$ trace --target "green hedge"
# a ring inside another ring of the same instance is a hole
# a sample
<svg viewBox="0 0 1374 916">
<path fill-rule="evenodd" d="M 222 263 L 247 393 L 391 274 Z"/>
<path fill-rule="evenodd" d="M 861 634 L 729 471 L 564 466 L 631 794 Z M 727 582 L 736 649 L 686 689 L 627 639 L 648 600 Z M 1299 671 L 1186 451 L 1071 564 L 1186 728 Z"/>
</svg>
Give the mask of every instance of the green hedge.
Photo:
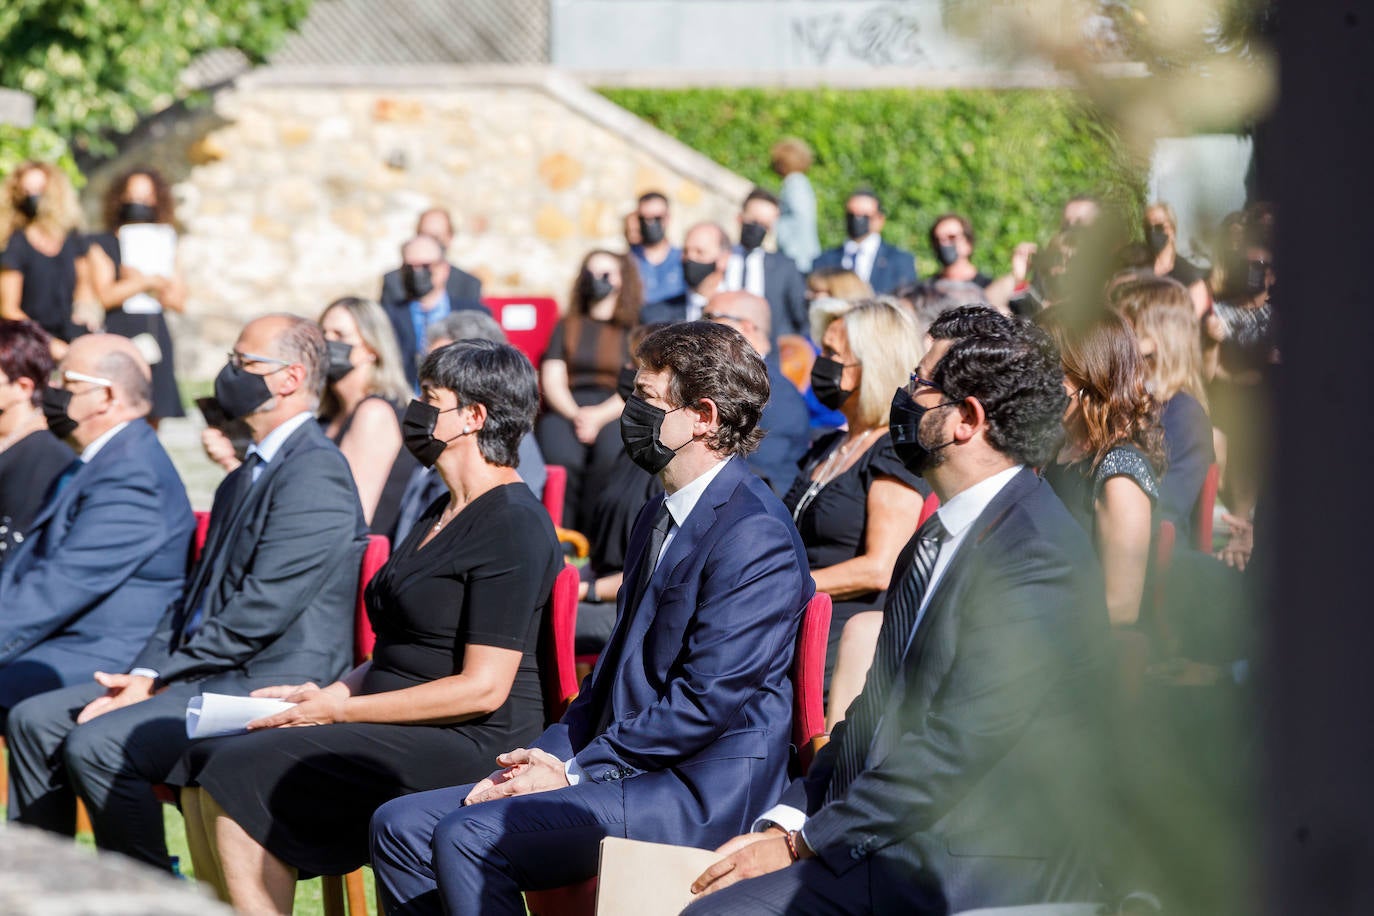
<svg viewBox="0 0 1374 916">
<path fill-rule="evenodd" d="M 7 124 L 0 124 L 0 181 L 8 176 L 15 167 L 28 160 L 34 160 L 54 163 L 64 170 L 79 189 L 84 183 L 84 178 L 77 167 L 66 142 L 52 130 L 41 126 L 23 127 Z"/>
<path fill-rule="evenodd" d="M 978 239 L 975 261 L 989 274 L 1006 272 L 1012 248 L 1023 239 L 1043 242 L 1057 227 L 1063 201 L 1077 192 L 1095 192 L 1138 214 L 1144 192 L 1144 168 L 1130 163 L 1113 134 L 1065 92 L 1037 90 L 672 90 L 602 89 L 604 96 L 735 172 L 776 191 L 779 181 L 769 168 L 769 148 L 779 138 L 792 134 L 806 140 L 817 153 L 810 177 L 818 197 L 821 243 L 826 248 L 843 242 L 843 200 L 853 188 L 866 185 L 880 192 L 889 215 L 885 239 L 915 252 L 923 277 L 937 266 L 926 239 L 932 219 L 944 211 L 962 212 L 973 220 Z"/>
</svg>

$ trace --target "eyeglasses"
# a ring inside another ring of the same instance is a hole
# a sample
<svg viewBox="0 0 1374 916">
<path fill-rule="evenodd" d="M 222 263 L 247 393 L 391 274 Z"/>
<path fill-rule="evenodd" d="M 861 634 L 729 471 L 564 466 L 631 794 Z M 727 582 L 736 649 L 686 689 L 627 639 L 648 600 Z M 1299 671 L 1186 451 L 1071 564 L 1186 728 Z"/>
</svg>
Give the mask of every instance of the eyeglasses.
<svg viewBox="0 0 1374 916">
<path fill-rule="evenodd" d="M 908 395 L 914 398 L 922 388 L 929 388 L 944 395 L 944 390 L 932 382 L 919 376 L 915 373 L 911 373 L 905 389 Z"/>
<path fill-rule="evenodd" d="M 70 370 L 55 370 L 50 377 L 50 387 L 63 388 L 70 382 L 83 382 L 97 387 L 112 388 L 113 384 L 110 380 L 92 376 Z"/>
<path fill-rule="evenodd" d="M 272 364 L 281 368 L 291 365 L 291 361 L 249 353 L 240 353 L 236 351 L 228 351 L 227 356 L 229 364 L 235 368 L 242 370 L 248 363 L 259 363 Z"/>
</svg>

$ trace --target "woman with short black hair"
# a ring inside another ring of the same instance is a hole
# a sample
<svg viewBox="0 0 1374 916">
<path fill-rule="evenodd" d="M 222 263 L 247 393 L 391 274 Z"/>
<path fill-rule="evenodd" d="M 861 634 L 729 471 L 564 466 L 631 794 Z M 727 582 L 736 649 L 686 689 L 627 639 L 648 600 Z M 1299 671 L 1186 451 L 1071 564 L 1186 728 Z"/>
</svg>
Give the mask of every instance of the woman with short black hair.
<svg viewBox="0 0 1374 916">
<path fill-rule="evenodd" d="M 75 459 L 73 452 L 49 431 L 41 406 L 41 395 L 55 366 L 50 354 L 50 336 L 33 322 L 0 320 L 0 562 L 21 543 L 55 480 Z"/>
</svg>

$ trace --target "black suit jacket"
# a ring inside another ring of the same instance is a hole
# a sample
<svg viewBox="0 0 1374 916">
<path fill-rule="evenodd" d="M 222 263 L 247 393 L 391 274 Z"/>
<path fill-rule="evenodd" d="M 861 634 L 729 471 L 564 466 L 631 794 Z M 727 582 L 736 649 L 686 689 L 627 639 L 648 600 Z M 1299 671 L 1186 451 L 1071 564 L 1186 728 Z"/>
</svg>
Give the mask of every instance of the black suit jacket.
<svg viewBox="0 0 1374 916">
<path fill-rule="evenodd" d="M 970 528 L 912 636 L 862 772 L 839 799 L 822 804 L 847 723 L 841 723 L 804 780 L 794 782 L 783 801 L 809 813 L 804 836 L 824 862 L 838 874 L 870 858 L 876 912 L 906 912 L 929 903 L 929 884 L 936 881 L 951 911 L 1031 903 L 1098 899 L 1102 894 L 1090 844 L 1102 842 L 1096 820 L 1108 807 L 1101 703 L 1109 624 L 1097 559 L 1087 536 L 1043 480 L 1024 469 L 1005 486 Z M 905 576 L 914 553 L 914 538 L 894 571 L 894 585 Z"/>
<path fill-rule="evenodd" d="M 410 298 L 405 293 L 400 268 L 384 274 L 380 297 L 380 303 L 390 318 L 401 353 L 402 361 L 408 380 L 414 387 L 418 382 L 418 357 L 426 348 L 426 341 L 416 341 L 409 309 Z M 446 289 L 452 310 L 479 309 L 491 313 L 481 302 L 481 280 L 450 263 Z"/>
<path fill-rule="evenodd" d="M 293 432 L 237 505 L 229 504 L 247 467 L 232 472 L 216 492 L 206 544 L 183 598 L 171 604 L 132 667 L 154 669 L 165 682 L 221 678 L 280 676 L 283 683 L 330 682 L 351 666 L 359 565 L 368 534 L 350 469 L 342 454 L 312 419 Z M 201 623 L 188 640 L 180 638 L 201 594 L 204 608 Z"/>
<path fill-rule="evenodd" d="M 764 297 L 769 302 L 772 319 L 772 335 L 774 339 L 783 334 L 796 334 L 809 338 L 808 302 L 805 296 L 805 283 L 793 260 L 775 252 L 766 252 L 764 256 Z"/>
<path fill-rule="evenodd" d="M 879 246 L 869 279 L 869 285 L 877 295 L 891 294 L 901 286 L 918 281 L 913 254 L 882 241 Z M 813 264 L 811 269 L 843 267 L 844 247 L 837 247 L 822 252 Z"/>
</svg>

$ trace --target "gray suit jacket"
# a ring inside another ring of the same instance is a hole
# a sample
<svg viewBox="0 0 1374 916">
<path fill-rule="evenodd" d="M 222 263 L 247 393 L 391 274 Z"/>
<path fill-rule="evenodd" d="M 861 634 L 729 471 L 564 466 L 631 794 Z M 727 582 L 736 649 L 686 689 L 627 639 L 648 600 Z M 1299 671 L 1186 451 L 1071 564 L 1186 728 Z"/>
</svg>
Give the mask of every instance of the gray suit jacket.
<svg viewBox="0 0 1374 916">
<path fill-rule="evenodd" d="M 236 505 L 230 505 L 246 466 L 230 474 L 217 491 L 205 548 L 182 599 L 172 603 L 132 667 L 154 669 L 164 683 L 222 677 L 281 676 L 282 682 L 331 681 L 351 666 L 358 572 L 367 530 L 349 467 L 341 453 L 314 422 L 308 422 L 290 436 Z M 186 639 L 184 628 L 201 602 L 204 608 L 199 627 Z"/>
</svg>

